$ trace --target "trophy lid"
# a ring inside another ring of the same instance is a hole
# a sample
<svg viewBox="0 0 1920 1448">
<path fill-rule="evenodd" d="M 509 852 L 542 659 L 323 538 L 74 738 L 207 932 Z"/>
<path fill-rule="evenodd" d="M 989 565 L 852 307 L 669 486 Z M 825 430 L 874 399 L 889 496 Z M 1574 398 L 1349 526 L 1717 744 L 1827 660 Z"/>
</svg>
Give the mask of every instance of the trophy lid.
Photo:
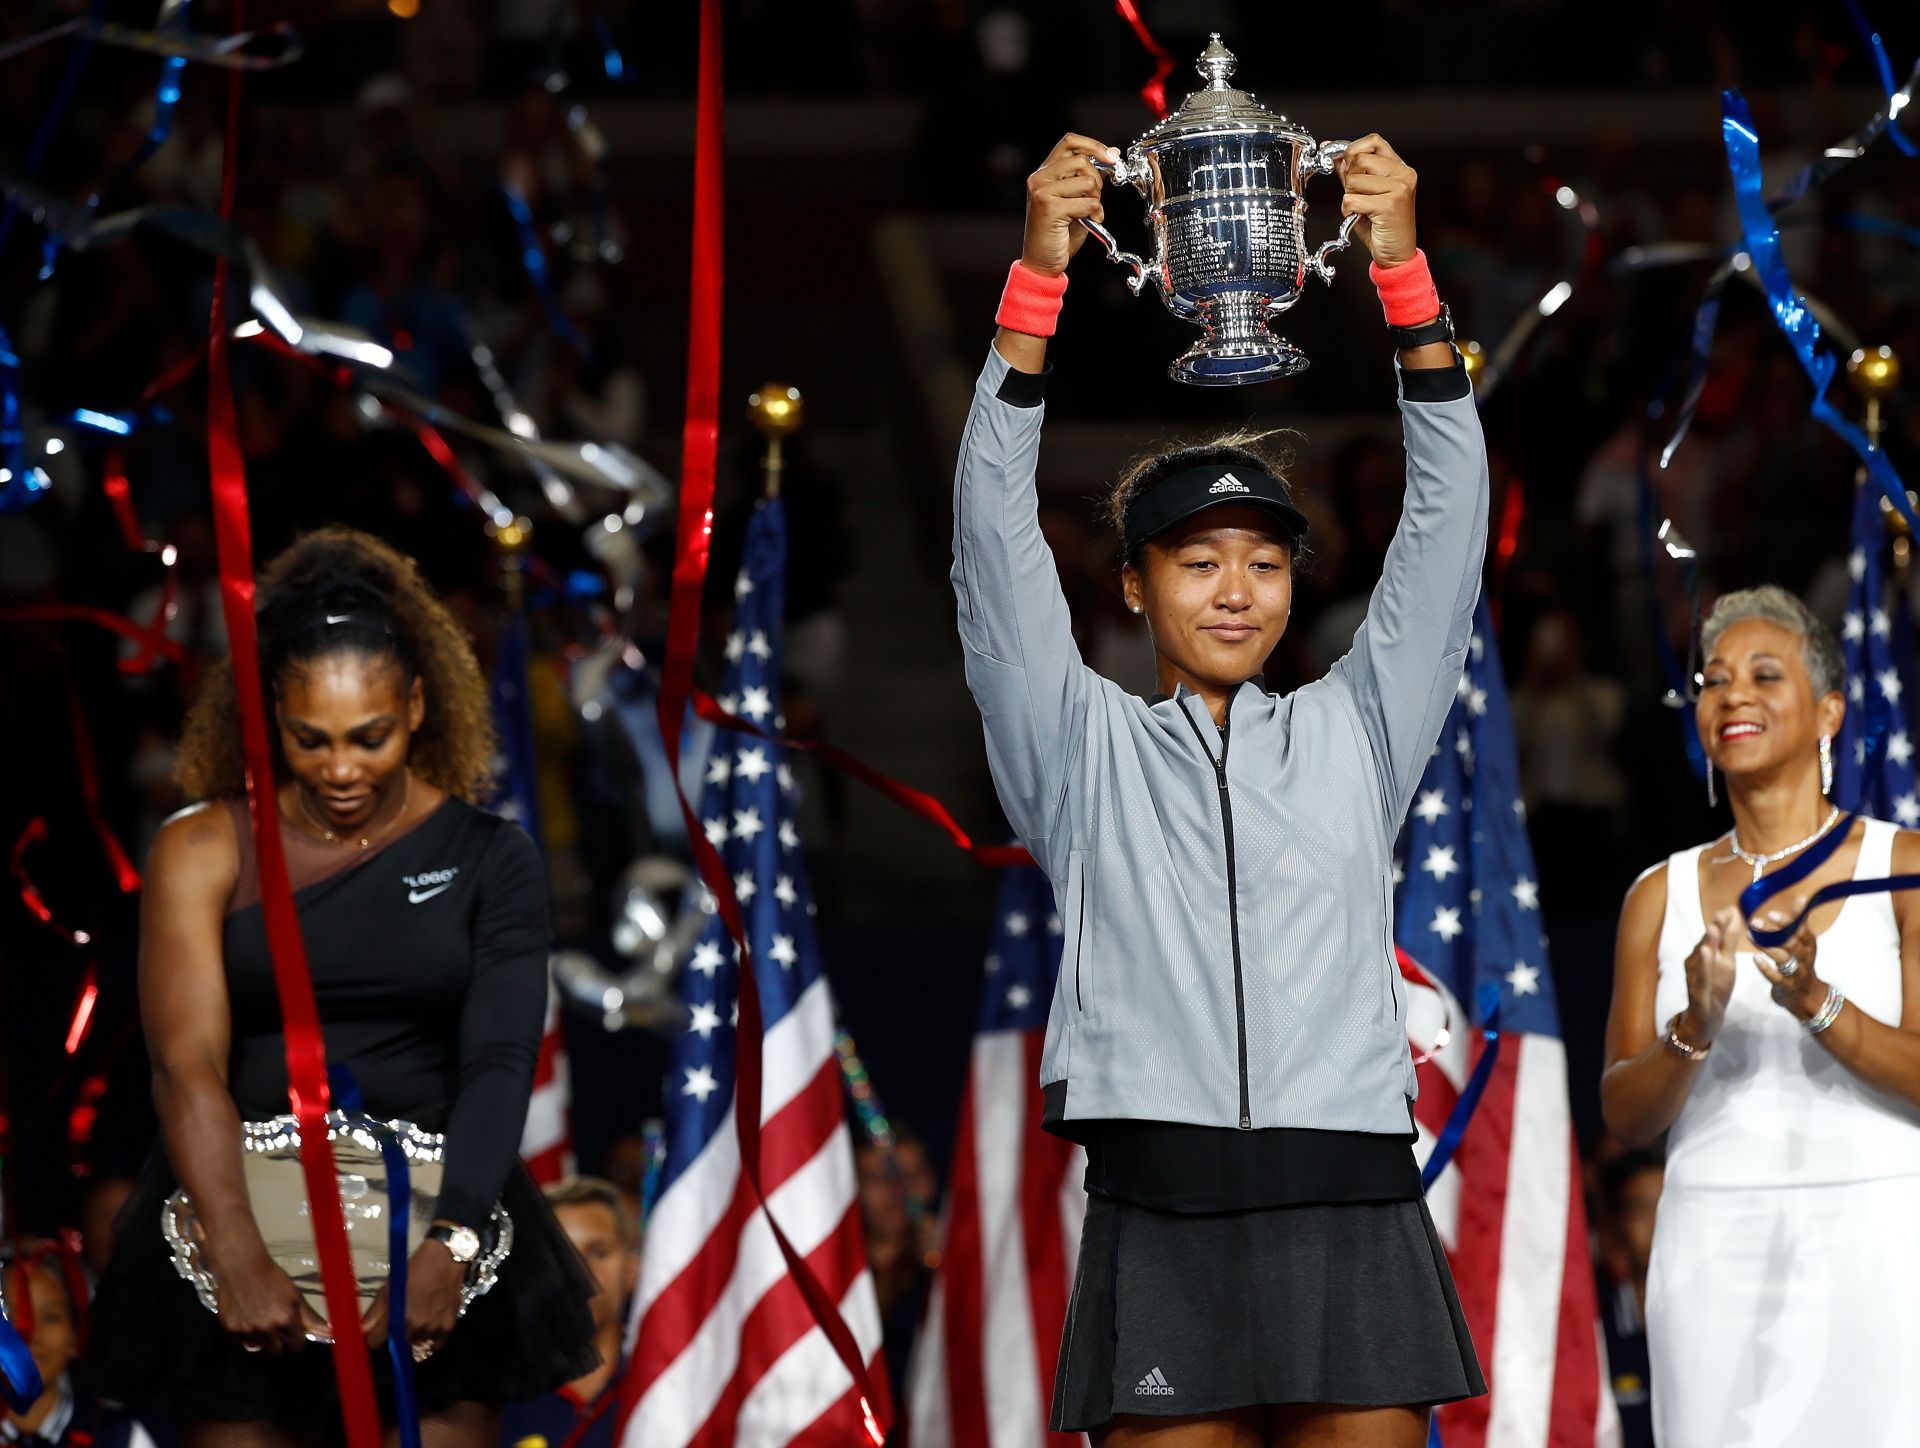
<svg viewBox="0 0 1920 1448">
<path fill-rule="evenodd" d="M 1237 59 L 1215 32 L 1196 63 L 1196 69 L 1208 85 L 1188 95 L 1179 108 L 1141 137 L 1142 144 L 1192 134 L 1226 129 L 1277 132 L 1312 139 L 1285 116 L 1270 111 L 1247 92 L 1231 87 L 1228 82 L 1237 66 Z"/>
</svg>

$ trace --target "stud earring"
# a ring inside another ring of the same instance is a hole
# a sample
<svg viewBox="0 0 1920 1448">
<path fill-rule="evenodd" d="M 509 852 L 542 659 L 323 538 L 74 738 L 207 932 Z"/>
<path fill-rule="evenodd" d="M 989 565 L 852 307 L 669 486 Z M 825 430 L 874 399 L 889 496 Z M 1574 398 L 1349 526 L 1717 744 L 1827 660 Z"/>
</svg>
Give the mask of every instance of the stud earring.
<svg viewBox="0 0 1920 1448">
<path fill-rule="evenodd" d="M 1823 735 L 1819 741 L 1819 753 L 1823 796 L 1831 796 L 1834 776 L 1830 736 Z"/>
</svg>

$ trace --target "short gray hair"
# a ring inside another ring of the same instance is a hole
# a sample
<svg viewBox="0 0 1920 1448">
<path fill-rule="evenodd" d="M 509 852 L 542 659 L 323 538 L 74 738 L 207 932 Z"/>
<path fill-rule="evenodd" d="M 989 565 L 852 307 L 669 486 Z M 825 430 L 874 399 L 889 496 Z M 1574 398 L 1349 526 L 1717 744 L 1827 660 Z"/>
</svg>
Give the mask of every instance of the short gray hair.
<svg viewBox="0 0 1920 1448">
<path fill-rule="evenodd" d="M 1779 586 L 1769 584 L 1722 594 L 1716 601 L 1702 628 L 1703 655 L 1711 657 L 1725 631 L 1734 624 L 1751 620 L 1765 621 L 1802 635 L 1803 657 L 1816 699 L 1844 688 L 1844 663 L 1841 649 L 1831 630 L 1796 596 Z"/>
</svg>

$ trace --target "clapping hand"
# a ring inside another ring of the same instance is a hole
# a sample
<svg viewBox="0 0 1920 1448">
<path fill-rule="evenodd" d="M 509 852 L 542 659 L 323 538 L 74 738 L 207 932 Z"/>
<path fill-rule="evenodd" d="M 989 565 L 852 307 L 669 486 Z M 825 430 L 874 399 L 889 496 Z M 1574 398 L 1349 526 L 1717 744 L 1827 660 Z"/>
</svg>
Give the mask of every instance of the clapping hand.
<svg viewBox="0 0 1920 1448">
<path fill-rule="evenodd" d="M 1772 984 L 1771 998 L 1801 1021 L 1809 1020 L 1826 1001 L 1827 987 L 1816 972 L 1817 938 L 1807 920 L 1803 920 L 1784 946 L 1769 948 L 1756 946 L 1755 965 Z M 1764 929 L 1781 929 L 1802 909 L 1802 902 L 1794 900 L 1783 910 L 1769 910 L 1756 917 L 1754 923 Z"/>
<path fill-rule="evenodd" d="M 1734 943 L 1743 932 L 1739 912 L 1731 906 L 1716 913 L 1684 966 L 1689 999 L 1680 1027 L 1687 1045 L 1702 1049 L 1710 1045 L 1721 1026 L 1735 980 Z"/>
</svg>

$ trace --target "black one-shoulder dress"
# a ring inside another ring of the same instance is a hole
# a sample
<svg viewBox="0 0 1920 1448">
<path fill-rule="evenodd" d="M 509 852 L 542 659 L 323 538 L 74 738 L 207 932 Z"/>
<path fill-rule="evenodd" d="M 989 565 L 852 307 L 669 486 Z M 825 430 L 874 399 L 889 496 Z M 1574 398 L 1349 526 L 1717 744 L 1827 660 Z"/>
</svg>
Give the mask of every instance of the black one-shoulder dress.
<svg viewBox="0 0 1920 1448">
<path fill-rule="evenodd" d="M 350 1067 L 370 1114 L 447 1134 L 438 1217 L 479 1225 L 497 1200 L 513 1218 L 514 1242 L 491 1292 L 476 1299 L 440 1351 L 415 1370 L 423 1410 L 463 1401 L 506 1402 L 536 1397 L 590 1370 L 597 1360 L 590 1310 L 593 1282 L 516 1155 L 544 1021 L 549 937 L 544 869 L 529 836 L 499 817 L 452 798 L 367 851 L 349 854 L 282 826 L 329 1064 Z M 284 1358 L 247 1353 L 176 1271 L 161 1230 L 162 1205 L 178 1183 L 158 1146 L 118 1222 L 115 1249 L 91 1314 L 90 1385 L 109 1402 L 170 1412 L 177 1420 L 270 1420 L 314 1441 L 338 1440 L 341 1423 L 330 1350 L 318 1345 Z M 244 800 L 226 802 L 242 844 L 242 870 L 224 927 L 225 972 L 232 1016 L 228 1085 L 243 1120 L 261 1120 L 289 1111 L 284 1043 Z M 388 1355 L 376 1350 L 372 1364 L 384 1407 L 391 1405 Z"/>
</svg>

